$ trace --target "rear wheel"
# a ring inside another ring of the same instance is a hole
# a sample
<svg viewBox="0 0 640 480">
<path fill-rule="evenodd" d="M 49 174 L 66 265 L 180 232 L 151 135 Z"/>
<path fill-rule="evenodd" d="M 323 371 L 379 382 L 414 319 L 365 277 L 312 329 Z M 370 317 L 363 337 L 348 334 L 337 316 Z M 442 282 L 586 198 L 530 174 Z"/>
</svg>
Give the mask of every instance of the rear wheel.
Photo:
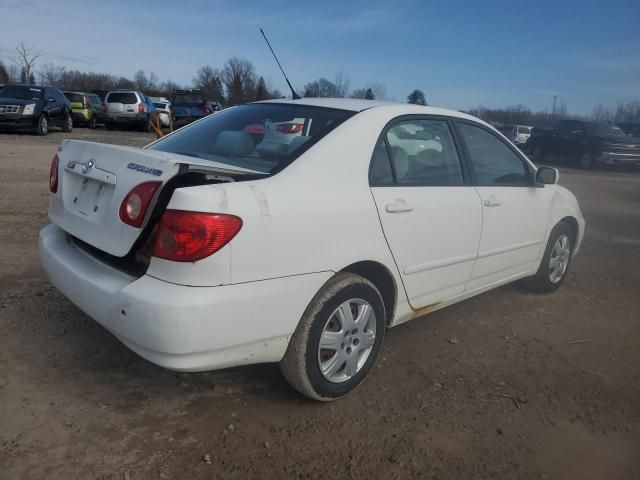
<svg viewBox="0 0 640 480">
<path fill-rule="evenodd" d="M 112 122 L 106 121 L 105 124 L 105 128 L 106 126 L 107 130 L 114 130 L 114 124 Z"/>
<path fill-rule="evenodd" d="M 49 126 L 48 125 L 48 119 L 46 115 L 42 114 L 40 116 L 37 124 L 35 133 L 40 136 L 43 136 L 47 135 Z"/>
<path fill-rule="evenodd" d="M 64 122 L 62 127 L 62 131 L 68 133 L 72 131 L 73 127 L 73 120 L 71 115 L 67 113 L 65 117 Z"/>
<path fill-rule="evenodd" d="M 144 132 L 149 133 L 151 130 L 150 118 L 147 116 L 143 121 L 142 125 L 141 125 L 143 133 Z"/>
<path fill-rule="evenodd" d="M 96 118 L 94 114 L 89 120 L 88 123 L 88 128 L 93 129 L 97 128 L 96 127 Z"/>
<path fill-rule="evenodd" d="M 575 241 L 573 232 L 570 226 L 565 222 L 560 222 L 554 228 L 551 233 L 542 259 L 536 275 L 524 281 L 525 286 L 534 291 L 540 293 L 549 293 L 558 289 L 563 282 L 567 274 L 572 257 Z"/>
<path fill-rule="evenodd" d="M 322 401 L 336 400 L 352 391 L 361 384 L 375 361 L 381 347 L 386 328 L 384 304 L 381 295 L 375 286 L 365 278 L 355 274 L 344 272 L 336 275 L 318 292 L 307 308 L 291 340 L 280 366 L 282 373 L 292 386 L 307 397 Z"/>
</svg>

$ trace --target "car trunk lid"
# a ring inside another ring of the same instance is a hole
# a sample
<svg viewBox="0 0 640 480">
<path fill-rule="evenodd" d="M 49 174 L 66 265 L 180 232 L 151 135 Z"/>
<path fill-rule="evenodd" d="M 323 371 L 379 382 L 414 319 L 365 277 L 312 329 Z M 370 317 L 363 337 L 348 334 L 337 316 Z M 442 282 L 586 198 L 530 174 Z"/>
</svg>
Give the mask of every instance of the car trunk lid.
<svg viewBox="0 0 640 480">
<path fill-rule="evenodd" d="M 148 219 L 137 229 L 120 221 L 119 212 L 122 201 L 133 188 L 142 183 L 156 181 L 161 183 L 147 211 L 150 212 L 163 186 L 181 171 L 188 170 L 204 171 L 222 175 L 245 175 L 259 172 L 160 151 L 111 145 L 75 140 L 65 140 L 58 150 L 59 165 L 58 170 L 58 192 L 50 196 L 49 219 L 68 233 L 88 244 L 111 255 L 122 257 L 128 253 L 144 228 Z"/>
</svg>

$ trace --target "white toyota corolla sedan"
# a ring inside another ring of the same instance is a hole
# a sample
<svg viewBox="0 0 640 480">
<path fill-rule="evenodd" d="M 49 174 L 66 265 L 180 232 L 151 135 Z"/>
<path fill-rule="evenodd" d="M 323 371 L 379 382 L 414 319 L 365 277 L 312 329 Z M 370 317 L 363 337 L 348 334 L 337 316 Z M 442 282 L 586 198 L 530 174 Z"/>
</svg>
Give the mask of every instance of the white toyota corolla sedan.
<svg viewBox="0 0 640 480">
<path fill-rule="evenodd" d="M 273 100 L 233 107 L 192 124 L 140 149 L 65 139 L 51 163 L 49 223 L 39 237 L 41 260 L 52 283 L 69 299 L 143 358 L 169 369 L 192 372 L 263 362 L 279 362 L 284 376 L 301 393 L 318 400 L 335 400 L 360 385 L 377 358 L 386 329 L 520 278 L 537 292 L 552 292 L 561 285 L 583 238 L 584 221 L 575 197 L 558 183 L 558 171 L 547 167 L 537 168 L 494 128 L 469 115 L 438 108 L 360 100 L 333 99 Z M 265 144 L 265 126 L 279 131 L 278 149 Z"/>
</svg>

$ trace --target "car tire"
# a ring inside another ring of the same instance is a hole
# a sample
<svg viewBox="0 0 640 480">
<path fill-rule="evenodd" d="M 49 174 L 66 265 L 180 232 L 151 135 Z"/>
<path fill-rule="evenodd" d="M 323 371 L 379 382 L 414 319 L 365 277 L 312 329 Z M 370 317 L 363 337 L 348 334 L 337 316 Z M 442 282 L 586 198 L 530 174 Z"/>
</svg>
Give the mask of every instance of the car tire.
<svg viewBox="0 0 640 480">
<path fill-rule="evenodd" d="M 541 146 L 537 145 L 536 145 L 533 150 L 532 155 L 532 159 L 536 164 L 539 163 L 543 162 L 545 158 L 545 153 Z"/>
<path fill-rule="evenodd" d="M 152 132 L 151 131 L 150 117 L 146 117 L 141 126 L 142 126 L 142 131 L 146 133 Z"/>
<path fill-rule="evenodd" d="M 574 233 L 571 227 L 565 222 L 561 220 L 552 230 L 542 259 L 536 274 L 532 277 L 525 279 L 524 284 L 527 288 L 538 293 L 550 293 L 558 289 L 564 281 L 568 273 L 572 258 L 575 242 Z"/>
<path fill-rule="evenodd" d="M 62 126 L 62 131 L 67 133 L 72 132 L 73 126 L 73 120 L 71 115 L 67 113 L 65 116 L 63 125 Z"/>
<path fill-rule="evenodd" d="M 48 119 L 46 115 L 42 114 L 41 114 L 38 120 L 38 121 L 35 132 L 37 136 L 47 136 L 49 127 L 48 123 Z"/>
<path fill-rule="evenodd" d="M 114 124 L 111 122 L 107 121 L 106 123 L 105 121 L 105 126 L 107 130 L 114 130 Z"/>
<path fill-rule="evenodd" d="M 332 277 L 313 298 L 303 315 L 290 341 L 286 352 L 280 364 L 281 372 L 290 384 L 303 395 L 318 401 L 333 401 L 351 392 L 361 384 L 374 363 L 382 345 L 386 327 L 385 307 L 380 292 L 370 281 L 361 276 L 347 272 L 341 272 Z"/>
<path fill-rule="evenodd" d="M 587 170 L 592 169 L 593 167 L 593 156 L 589 153 L 585 153 L 580 157 L 579 162 L 580 169 L 581 168 Z"/>
<path fill-rule="evenodd" d="M 96 116 L 94 115 L 89 119 L 88 124 L 88 128 L 93 129 L 95 129 L 97 125 L 96 124 Z"/>
</svg>

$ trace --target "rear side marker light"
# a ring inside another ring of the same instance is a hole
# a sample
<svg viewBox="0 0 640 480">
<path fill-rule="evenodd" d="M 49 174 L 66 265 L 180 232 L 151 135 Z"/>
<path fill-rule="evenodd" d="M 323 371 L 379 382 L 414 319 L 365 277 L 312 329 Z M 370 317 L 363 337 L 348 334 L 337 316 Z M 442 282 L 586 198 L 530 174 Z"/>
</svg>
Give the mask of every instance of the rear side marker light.
<svg viewBox="0 0 640 480">
<path fill-rule="evenodd" d="M 161 218 L 155 239 L 154 256 L 162 259 L 179 262 L 194 262 L 209 256 L 219 250 L 232 240 L 242 227 L 242 220 L 238 217 L 232 215 L 174 210 L 166 210 Z"/>
<path fill-rule="evenodd" d="M 51 164 L 50 171 L 50 182 L 49 184 L 51 193 L 57 193 L 58 187 L 58 171 L 59 159 L 56 153 L 53 159 Z"/>
<path fill-rule="evenodd" d="M 141 227 L 144 221 L 148 208 L 155 193 L 160 186 L 162 182 L 147 182 L 138 185 L 131 190 L 125 197 L 122 202 L 119 211 L 119 217 L 124 223 L 137 228 Z"/>
</svg>

